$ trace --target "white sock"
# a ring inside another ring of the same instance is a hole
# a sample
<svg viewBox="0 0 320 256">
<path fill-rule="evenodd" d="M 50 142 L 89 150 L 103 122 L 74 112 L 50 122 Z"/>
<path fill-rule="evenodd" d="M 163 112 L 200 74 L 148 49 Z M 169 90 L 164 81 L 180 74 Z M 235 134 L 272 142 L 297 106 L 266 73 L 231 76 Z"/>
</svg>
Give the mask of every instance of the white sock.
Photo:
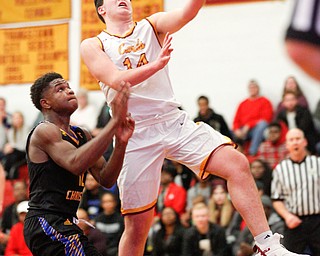
<svg viewBox="0 0 320 256">
<path fill-rule="evenodd" d="M 273 235 L 271 230 L 267 231 L 266 231 L 260 234 L 255 237 L 254 238 L 255 241 L 259 244 L 264 244 L 268 239 L 269 238 L 273 236 L 271 235 Z"/>
</svg>

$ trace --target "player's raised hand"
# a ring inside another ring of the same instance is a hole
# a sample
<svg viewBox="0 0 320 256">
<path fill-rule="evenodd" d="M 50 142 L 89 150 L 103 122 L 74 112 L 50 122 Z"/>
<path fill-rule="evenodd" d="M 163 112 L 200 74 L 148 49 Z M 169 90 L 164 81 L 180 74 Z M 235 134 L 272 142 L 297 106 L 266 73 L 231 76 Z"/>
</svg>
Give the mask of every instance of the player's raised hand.
<svg viewBox="0 0 320 256">
<path fill-rule="evenodd" d="M 135 121 L 133 119 L 130 114 L 127 114 L 126 120 L 120 125 L 119 126 L 115 134 L 116 138 L 116 141 L 121 142 L 127 144 L 128 141 L 132 135 L 134 130 L 135 125 Z"/>
<path fill-rule="evenodd" d="M 165 38 L 164 37 L 162 48 L 158 57 L 157 60 L 160 66 L 160 70 L 161 69 L 166 66 L 169 61 L 171 57 L 171 53 L 173 50 L 171 47 L 172 36 L 168 33 L 166 33 Z"/>
<path fill-rule="evenodd" d="M 112 112 L 113 116 L 113 119 L 121 125 L 121 123 L 126 122 L 127 115 L 128 109 L 128 101 L 130 93 L 129 91 L 130 85 L 130 83 L 122 81 L 120 85 L 120 89 L 116 94 L 114 98 L 111 103 Z"/>
</svg>

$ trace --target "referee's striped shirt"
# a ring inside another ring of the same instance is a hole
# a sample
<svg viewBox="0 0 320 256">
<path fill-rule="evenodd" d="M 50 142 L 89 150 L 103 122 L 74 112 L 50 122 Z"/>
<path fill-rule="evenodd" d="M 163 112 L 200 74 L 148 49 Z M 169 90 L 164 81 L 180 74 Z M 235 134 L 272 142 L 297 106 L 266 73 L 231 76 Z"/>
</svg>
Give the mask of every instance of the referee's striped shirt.
<svg viewBox="0 0 320 256">
<path fill-rule="evenodd" d="M 320 214 L 320 157 L 314 156 L 307 156 L 302 162 L 298 163 L 295 162 L 290 159 L 286 159 L 280 162 L 273 171 L 273 176 L 271 190 L 271 198 L 275 200 L 283 200 L 287 209 L 292 213 L 298 216 L 302 216 Z"/>
</svg>

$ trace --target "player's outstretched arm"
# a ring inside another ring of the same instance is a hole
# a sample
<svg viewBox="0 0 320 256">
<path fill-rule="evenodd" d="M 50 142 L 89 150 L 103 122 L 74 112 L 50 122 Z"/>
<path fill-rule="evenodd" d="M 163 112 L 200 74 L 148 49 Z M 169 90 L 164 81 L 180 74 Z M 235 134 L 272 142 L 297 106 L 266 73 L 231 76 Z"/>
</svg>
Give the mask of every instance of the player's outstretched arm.
<svg viewBox="0 0 320 256">
<path fill-rule="evenodd" d="M 123 81 L 127 81 L 133 86 L 144 81 L 166 66 L 170 59 L 171 54 L 172 50 L 171 45 L 171 36 L 167 35 L 167 40 L 163 44 L 163 48 L 157 60 L 148 63 L 138 68 L 131 69 L 125 70 L 119 70 L 107 55 L 100 47 L 100 44 L 97 38 L 93 38 L 85 39 L 81 44 L 81 55 L 83 60 L 85 64 L 88 68 L 90 72 L 97 80 L 102 82 L 107 85 L 116 90 L 120 90 L 119 84 Z"/>
<path fill-rule="evenodd" d="M 102 158 L 98 161 L 96 165 L 91 168 L 90 171 L 97 181 L 103 186 L 108 188 L 112 187 L 115 183 L 117 179 L 122 168 L 126 147 L 129 139 L 132 135 L 134 128 L 134 121 L 129 114 L 126 120 L 121 126 L 119 126 L 115 135 L 116 137 L 115 147 L 111 156 L 107 162 Z"/>
<path fill-rule="evenodd" d="M 127 105 L 129 94 L 129 88 L 127 84 L 121 86 L 121 90 L 116 95 L 112 103 L 115 110 L 115 113 L 113 117 L 97 136 L 80 147 L 76 148 L 71 144 L 61 138 L 61 132 L 58 126 L 51 123 L 43 123 L 36 128 L 30 142 L 29 155 L 36 150 L 40 153 L 43 152 L 47 155 L 60 166 L 76 175 L 79 175 L 92 166 L 97 162 L 106 150 L 111 142 L 116 132 L 118 127 L 122 125 L 122 123 L 126 121 Z"/>
<path fill-rule="evenodd" d="M 193 19 L 194 19 L 203 5 L 206 0 L 189 0 L 183 7 L 179 9 L 166 12 L 162 12 L 156 13 L 150 16 L 149 19 L 154 25 L 161 37 L 161 33 L 164 36 L 168 32 L 171 34 L 175 33 Z"/>
</svg>

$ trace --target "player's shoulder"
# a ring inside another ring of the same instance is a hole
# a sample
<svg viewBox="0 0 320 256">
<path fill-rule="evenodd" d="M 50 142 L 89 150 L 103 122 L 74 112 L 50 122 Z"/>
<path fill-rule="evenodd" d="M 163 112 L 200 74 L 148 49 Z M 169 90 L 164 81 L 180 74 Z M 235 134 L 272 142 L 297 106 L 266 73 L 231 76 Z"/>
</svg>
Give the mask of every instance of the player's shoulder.
<svg viewBox="0 0 320 256">
<path fill-rule="evenodd" d="M 52 123 L 45 121 L 40 123 L 34 128 L 34 129 L 32 137 L 38 140 L 44 140 L 46 141 L 50 139 L 50 138 L 54 138 L 57 136 L 61 137 L 61 132 L 59 128 L 59 127 Z"/>
<path fill-rule="evenodd" d="M 81 47 L 86 47 L 94 45 L 99 45 L 99 40 L 98 36 L 94 36 L 96 37 L 92 37 L 84 39 L 81 43 Z"/>
</svg>

